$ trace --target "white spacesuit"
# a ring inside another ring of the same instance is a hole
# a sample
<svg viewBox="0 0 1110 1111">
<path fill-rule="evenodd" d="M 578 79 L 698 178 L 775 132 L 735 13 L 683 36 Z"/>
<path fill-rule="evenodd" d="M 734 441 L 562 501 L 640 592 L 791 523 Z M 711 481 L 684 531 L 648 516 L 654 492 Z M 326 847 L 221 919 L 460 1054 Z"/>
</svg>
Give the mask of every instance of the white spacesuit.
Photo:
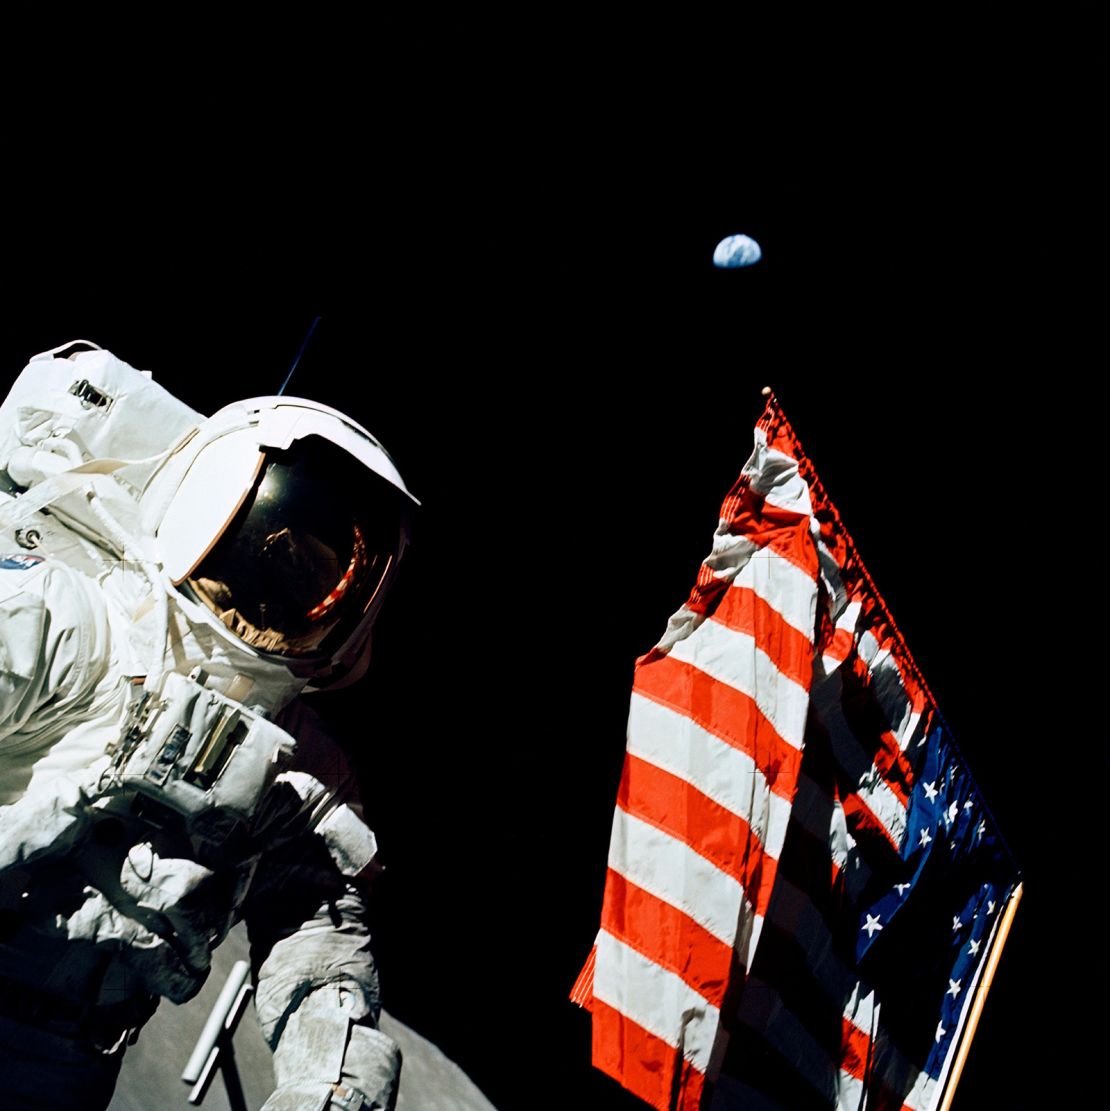
<svg viewBox="0 0 1110 1111">
<path fill-rule="evenodd" d="M 305 687 L 354 681 L 366 666 L 370 626 L 406 546 L 412 498 L 389 457 L 364 429 L 325 406 L 295 399 L 265 398 L 230 405 L 207 420 L 109 353 L 84 343 L 33 358 L 0 408 L 0 1080 L 4 1107 L 106 1107 L 124 1048 L 163 996 L 180 1003 L 197 993 L 208 971 L 210 952 L 241 917 L 250 930 L 259 1020 L 274 1051 L 277 1086 L 264 1111 L 393 1107 L 400 1061 L 395 1045 L 377 1029 L 377 980 L 363 920 L 363 879 L 377 849 L 362 821 L 342 752 L 324 739 L 294 737 L 306 713 L 293 699 Z"/>
</svg>

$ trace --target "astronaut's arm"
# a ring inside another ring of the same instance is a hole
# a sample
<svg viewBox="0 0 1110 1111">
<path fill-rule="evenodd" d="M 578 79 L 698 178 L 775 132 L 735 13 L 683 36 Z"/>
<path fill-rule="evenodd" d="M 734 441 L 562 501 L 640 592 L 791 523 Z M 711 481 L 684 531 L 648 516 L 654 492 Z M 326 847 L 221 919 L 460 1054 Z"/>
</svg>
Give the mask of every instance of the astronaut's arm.
<svg viewBox="0 0 1110 1111">
<path fill-rule="evenodd" d="M 377 973 L 370 952 L 362 899 L 352 886 L 342 895 L 320 905 L 316 913 L 273 944 L 257 971 L 256 1006 L 263 1033 L 273 1050 L 277 1089 L 265 1105 L 265 1111 L 317 1111 L 324 1108 L 392 1109 L 395 1104 L 401 1057 L 396 1044 L 377 1028 L 380 1012 Z"/>
<path fill-rule="evenodd" d="M 12 840 L 25 831 L 46 846 L 45 826 L 69 828 L 80 786 L 85 784 L 89 753 L 79 744 L 63 745 L 66 724 L 78 722 L 96 703 L 98 687 L 109 673 L 107 612 L 94 584 L 69 568 L 30 556 L 19 555 L 0 558 L 0 833 L 12 858 L 28 858 L 34 851 L 32 844 L 17 852 Z M 36 797 L 23 800 L 28 791 Z"/>
<path fill-rule="evenodd" d="M 63 703 L 99 678 L 99 674 L 87 674 L 86 653 L 80 652 L 80 625 L 94 619 L 81 605 L 81 592 L 75 592 L 77 605 L 69 605 L 70 598 L 59 594 L 73 576 L 64 568 L 42 566 L 43 561 L 35 556 L 17 555 L 0 559 L 0 660 L 0 743 L 19 733 L 52 698 Z"/>
<path fill-rule="evenodd" d="M 320 1111 L 333 1108 L 387 1111 L 395 1106 L 401 1054 L 394 1042 L 377 1028 L 380 1012 L 378 977 L 369 946 L 363 881 L 358 878 L 374 854 L 373 835 L 347 807 L 341 806 L 302 835 L 270 851 L 263 859 L 244 910 L 256 979 L 256 1007 L 262 1031 L 273 1051 L 277 1087 L 263 1111 Z"/>
</svg>

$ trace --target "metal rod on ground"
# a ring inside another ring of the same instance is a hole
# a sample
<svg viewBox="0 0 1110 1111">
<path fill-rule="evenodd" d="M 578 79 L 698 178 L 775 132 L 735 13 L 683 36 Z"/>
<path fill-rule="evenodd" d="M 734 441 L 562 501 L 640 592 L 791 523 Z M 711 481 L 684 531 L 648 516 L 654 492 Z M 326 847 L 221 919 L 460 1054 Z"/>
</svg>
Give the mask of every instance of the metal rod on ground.
<svg viewBox="0 0 1110 1111">
<path fill-rule="evenodd" d="M 200 1105 L 217 1071 L 222 1071 L 231 1111 L 247 1111 L 237 1071 L 232 1044 L 233 1035 L 254 989 L 248 981 L 249 967 L 247 961 L 237 961 L 233 967 L 208 1018 L 182 1074 L 182 1081 L 193 1086 L 188 1098 L 191 1105 Z"/>
<path fill-rule="evenodd" d="M 986 970 L 978 988 L 966 1029 L 946 1088 L 940 1111 L 949 1111 L 970 1047 L 988 992 L 992 982 L 1014 917 L 1023 892 L 1023 885 L 1019 882 L 1006 907 L 996 943 L 992 947 Z"/>
</svg>

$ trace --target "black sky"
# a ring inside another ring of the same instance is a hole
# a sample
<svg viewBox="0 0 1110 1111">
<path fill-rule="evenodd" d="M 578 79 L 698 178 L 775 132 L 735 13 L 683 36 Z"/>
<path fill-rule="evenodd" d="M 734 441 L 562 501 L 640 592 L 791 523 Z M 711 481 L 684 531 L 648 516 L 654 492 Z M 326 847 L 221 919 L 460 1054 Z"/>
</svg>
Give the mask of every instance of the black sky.
<svg viewBox="0 0 1110 1111">
<path fill-rule="evenodd" d="M 772 384 L 893 611 L 1026 874 L 1026 894 L 955 1107 L 1037 1107 L 1030 1076 L 1080 1093 L 1093 1081 L 1072 999 L 1104 991 L 1107 971 L 1095 919 L 1099 786 L 1108 773 L 1096 649 L 1105 620 L 1104 577 L 1095 555 L 1103 494 L 1097 455 L 1103 398 L 1097 281 L 1106 226 L 1092 149 L 1084 13 L 1053 28 L 1057 65 L 1050 76 L 1009 58 L 942 56 L 899 88 L 883 73 L 841 98 L 816 82 L 789 112 L 773 79 L 732 110 L 716 91 L 596 91 L 580 102 L 552 88 L 520 105 L 521 77 L 406 107 L 403 85 L 383 104 L 282 114 L 217 113 L 209 100 L 174 105 L 175 146 L 120 146 L 95 162 L 96 190 L 82 188 L 79 162 L 54 168 L 13 232 L 0 370 L 7 382 L 33 353 L 80 335 L 106 346 L 203 410 L 277 387 L 315 314 L 324 319 L 290 389 L 346 409 L 382 439 L 424 507 L 416 544 L 378 631 L 375 667 L 363 688 L 318 702 L 360 754 L 368 806 L 387 866 L 374 919 L 387 1006 L 458 1059 L 500 1108 L 639 1106 L 588 1068 L 588 1021 L 565 998 L 596 929 L 632 666 L 686 595 L 715 524 L 718 504 L 748 455 L 763 384 Z M 748 272 L 718 272 L 709 262 L 717 239 L 742 230 L 761 240 L 766 259 Z"/>
</svg>

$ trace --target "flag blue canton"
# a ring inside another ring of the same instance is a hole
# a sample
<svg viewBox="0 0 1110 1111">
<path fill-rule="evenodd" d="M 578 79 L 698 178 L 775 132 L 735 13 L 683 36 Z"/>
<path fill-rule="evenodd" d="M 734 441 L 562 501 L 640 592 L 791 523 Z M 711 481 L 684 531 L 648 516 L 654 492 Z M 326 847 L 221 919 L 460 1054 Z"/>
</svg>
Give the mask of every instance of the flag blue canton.
<svg viewBox="0 0 1110 1111">
<path fill-rule="evenodd" d="M 963 1023 L 989 950 L 991 938 L 1013 885 L 1013 863 L 945 725 L 937 724 L 916 743 L 916 778 L 908 801 L 906 829 L 900 852 L 904 873 L 861 912 L 855 957 L 861 968 L 889 959 L 895 967 L 880 974 L 883 979 L 905 976 L 897 966 L 916 970 L 906 980 L 923 985 L 916 1005 L 936 1017 L 932 1046 L 923 1063 L 923 1072 L 936 1080 L 942 1075 L 951 1047 Z M 924 966 L 930 971 L 926 978 L 920 974 Z"/>
</svg>

